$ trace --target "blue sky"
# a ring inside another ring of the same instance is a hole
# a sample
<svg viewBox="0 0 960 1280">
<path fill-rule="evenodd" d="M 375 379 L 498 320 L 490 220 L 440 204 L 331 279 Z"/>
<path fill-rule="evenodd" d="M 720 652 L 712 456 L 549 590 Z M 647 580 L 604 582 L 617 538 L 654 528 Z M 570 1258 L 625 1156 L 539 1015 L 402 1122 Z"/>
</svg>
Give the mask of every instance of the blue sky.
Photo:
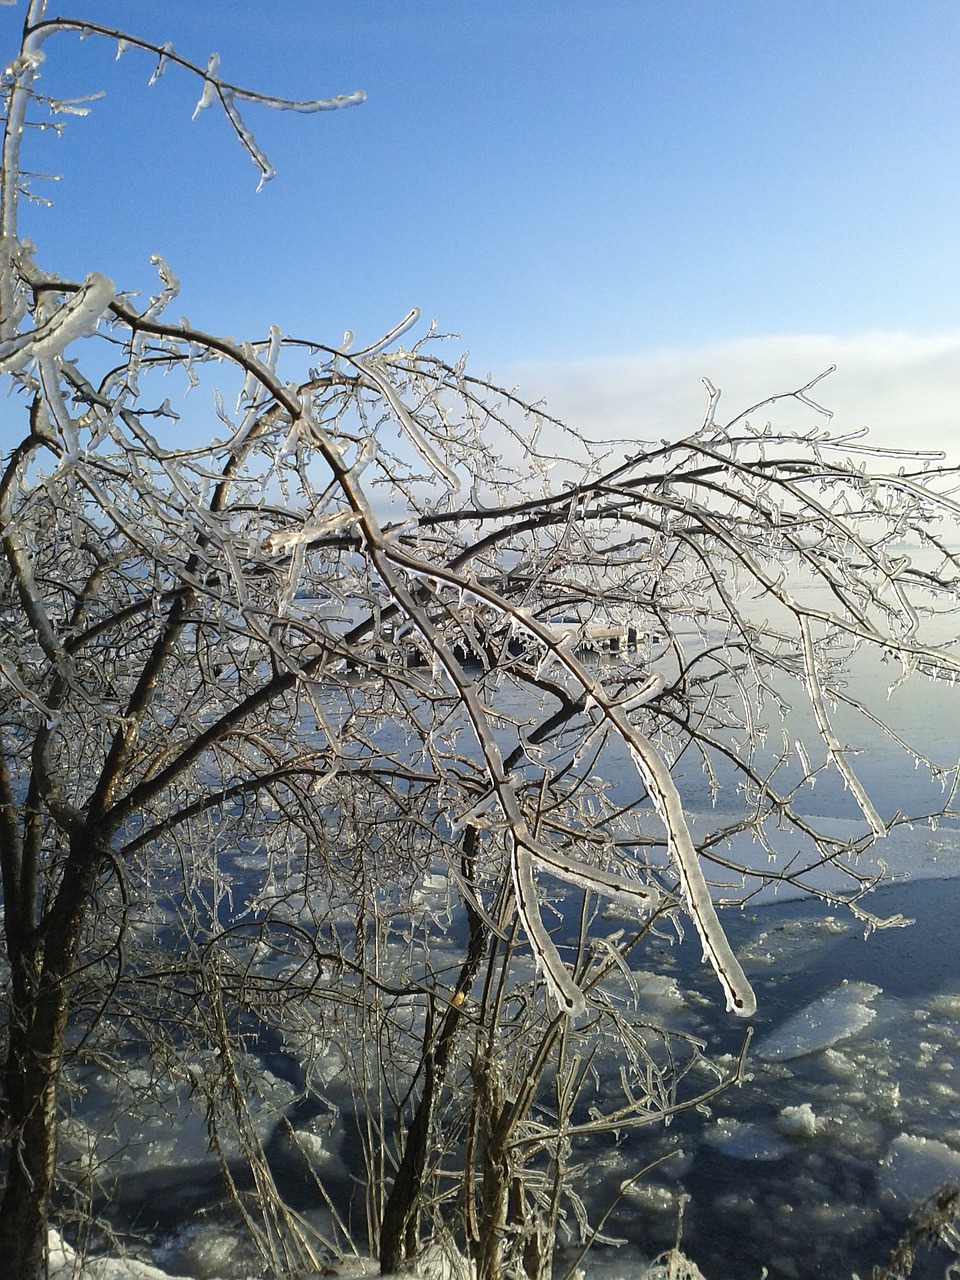
<svg viewBox="0 0 960 1280">
<path fill-rule="evenodd" d="M 345 327 L 370 341 L 415 306 L 461 337 L 475 364 L 599 428 L 613 415 L 639 434 L 688 430 L 702 403 L 701 375 L 723 385 L 730 409 L 840 364 L 824 395 L 849 427 L 868 421 L 883 434 L 941 439 L 955 428 L 960 387 L 960 5 L 951 0 L 320 0 L 63 1 L 56 10 L 134 27 L 202 64 L 217 49 L 225 79 L 306 98 L 365 89 L 364 106 L 316 117 L 251 110 L 248 119 L 280 173 L 258 195 L 256 170 L 213 109 L 190 122 L 199 86 L 174 69 L 149 91 L 150 60 L 132 50 L 116 63 L 115 46 L 68 36 L 48 44 L 42 89 L 54 96 L 106 91 L 86 119 L 70 120 L 65 137 L 32 139 L 28 165 L 64 176 L 50 191 L 56 206 L 24 215 L 43 266 L 69 276 L 102 269 L 121 287 L 151 289 L 149 254 L 163 252 L 184 283 L 181 311 L 195 323 L 240 337 L 260 337 L 275 320 L 289 333 L 338 343 Z M 24 6 L 0 9 L 0 36 L 11 57 Z"/>
</svg>

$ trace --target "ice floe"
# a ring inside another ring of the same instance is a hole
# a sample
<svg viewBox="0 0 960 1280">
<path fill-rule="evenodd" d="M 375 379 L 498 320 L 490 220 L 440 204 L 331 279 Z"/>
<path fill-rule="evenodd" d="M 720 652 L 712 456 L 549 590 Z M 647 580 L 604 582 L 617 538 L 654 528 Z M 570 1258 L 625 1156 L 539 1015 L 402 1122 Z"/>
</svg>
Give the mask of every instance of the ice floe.
<svg viewBox="0 0 960 1280">
<path fill-rule="evenodd" d="M 877 1015 L 872 1003 L 881 993 L 881 988 L 870 983 L 845 981 L 832 991 L 808 1004 L 798 1013 L 790 1017 L 761 1041 L 756 1048 L 756 1056 L 763 1061 L 791 1060 L 829 1048 L 850 1038 L 870 1024 Z"/>
<path fill-rule="evenodd" d="M 904 1132 L 893 1141 L 883 1162 L 881 1185 L 886 1199 L 913 1207 L 926 1200 L 947 1183 L 960 1183 L 960 1153 L 939 1140 Z"/>
</svg>

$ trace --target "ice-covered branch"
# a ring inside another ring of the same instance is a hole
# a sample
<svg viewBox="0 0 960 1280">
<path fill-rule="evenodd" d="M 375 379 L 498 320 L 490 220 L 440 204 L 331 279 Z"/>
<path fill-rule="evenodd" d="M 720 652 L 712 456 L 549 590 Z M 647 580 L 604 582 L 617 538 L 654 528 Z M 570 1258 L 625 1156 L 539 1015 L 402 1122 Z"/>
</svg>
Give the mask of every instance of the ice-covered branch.
<svg viewBox="0 0 960 1280">
<path fill-rule="evenodd" d="M 60 17 L 42 20 L 38 18 L 31 22 L 28 17 L 29 47 L 42 57 L 41 46 L 53 33 L 74 32 L 84 38 L 94 35 L 117 41 L 118 55 L 131 48 L 154 55 L 158 61 L 149 83 L 155 84 L 171 64 L 200 78 L 204 85 L 194 113 L 194 119 L 202 111 L 219 102 L 242 145 L 256 164 L 261 174 L 260 187 L 275 176 L 276 171 L 260 147 L 253 132 L 246 123 L 237 106 L 241 102 L 304 114 L 315 114 L 359 105 L 366 99 L 362 90 L 326 98 L 298 100 L 254 91 L 223 80 L 219 75 L 220 61 L 218 53 L 211 54 L 206 69 L 179 54 L 171 42 L 158 44 L 131 33 L 90 21 Z"/>
<path fill-rule="evenodd" d="M 879 837 L 887 836 L 887 827 L 878 814 L 863 785 L 850 764 L 845 750 L 839 742 L 826 709 L 810 622 L 806 616 L 801 615 L 799 619 L 805 673 L 811 702 L 822 738 L 831 757 L 857 802 L 875 834 Z"/>
<path fill-rule="evenodd" d="M 0 344 L 0 372 L 19 370 L 32 360 L 52 360 L 61 355 L 68 346 L 79 338 L 93 334 L 115 295 L 115 287 L 112 281 L 100 273 L 91 273 L 80 287 L 51 314 L 40 311 L 36 328 L 10 338 Z"/>
</svg>

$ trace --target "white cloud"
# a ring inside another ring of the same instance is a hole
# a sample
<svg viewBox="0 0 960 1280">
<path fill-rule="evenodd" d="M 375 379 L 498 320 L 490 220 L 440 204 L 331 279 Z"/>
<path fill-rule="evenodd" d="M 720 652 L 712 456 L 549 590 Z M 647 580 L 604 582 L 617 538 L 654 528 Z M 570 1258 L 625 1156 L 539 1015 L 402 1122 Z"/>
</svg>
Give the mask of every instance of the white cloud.
<svg viewBox="0 0 960 1280">
<path fill-rule="evenodd" d="M 726 421 L 768 396 L 800 387 L 833 364 L 837 370 L 815 388 L 815 399 L 835 414 L 831 423 L 818 419 L 836 436 L 868 426 L 872 443 L 894 448 L 943 449 L 955 458 L 960 455 L 960 334 L 956 333 L 928 336 L 877 332 L 843 339 L 822 335 L 775 336 L 684 348 L 664 348 L 629 358 L 563 363 L 522 363 L 505 371 L 526 398 L 545 397 L 550 412 L 594 437 L 643 441 L 679 438 L 695 429 L 702 420 L 707 400 L 700 379 L 707 378 L 723 391 L 716 420 Z M 798 424 L 796 408 L 783 403 L 758 409 L 752 420 L 786 426 Z M 810 422 L 811 415 L 805 411 L 799 421 Z"/>
</svg>

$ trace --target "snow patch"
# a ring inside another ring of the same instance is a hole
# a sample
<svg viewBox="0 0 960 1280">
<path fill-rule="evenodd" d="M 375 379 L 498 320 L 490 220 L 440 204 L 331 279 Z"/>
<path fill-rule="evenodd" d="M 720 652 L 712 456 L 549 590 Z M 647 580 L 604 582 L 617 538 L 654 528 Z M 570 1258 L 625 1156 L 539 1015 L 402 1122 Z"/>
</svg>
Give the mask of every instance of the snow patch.
<svg viewBox="0 0 960 1280">
<path fill-rule="evenodd" d="M 54 1229 L 48 1232 L 49 1280 L 189 1280 L 189 1277 L 175 1277 L 148 1264 L 129 1258 L 98 1258 L 85 1261 L 81 1268 L 76 1252 Z"/>
</svg>

